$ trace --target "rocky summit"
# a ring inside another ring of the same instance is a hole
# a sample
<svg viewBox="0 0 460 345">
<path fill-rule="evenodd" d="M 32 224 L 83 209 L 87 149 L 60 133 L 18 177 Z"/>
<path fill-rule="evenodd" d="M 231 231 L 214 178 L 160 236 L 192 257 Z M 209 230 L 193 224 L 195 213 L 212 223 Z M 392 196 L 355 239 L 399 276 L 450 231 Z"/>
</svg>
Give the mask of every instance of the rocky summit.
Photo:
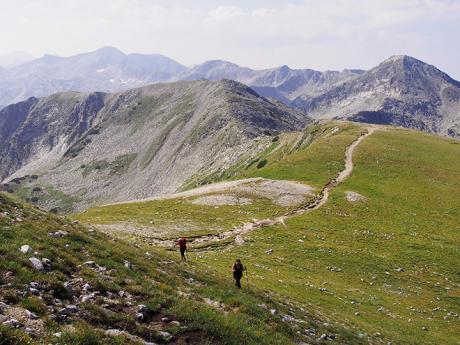
<svg viewBox="0 0 460 345">
<path fill-rule="evenodd" d="M 393 56 L 372 69 L 353 79 L 331 89 L 319 96 L 315 97 L 300 96 L 292 102 L 293 106 L 301 108 L 314 118 L 339 118 L 362 122 L 396 125 L 456 137 L 460 137 L 460 82 L 456 81 L 435 67 L 408 56 Z"/>
</svg>

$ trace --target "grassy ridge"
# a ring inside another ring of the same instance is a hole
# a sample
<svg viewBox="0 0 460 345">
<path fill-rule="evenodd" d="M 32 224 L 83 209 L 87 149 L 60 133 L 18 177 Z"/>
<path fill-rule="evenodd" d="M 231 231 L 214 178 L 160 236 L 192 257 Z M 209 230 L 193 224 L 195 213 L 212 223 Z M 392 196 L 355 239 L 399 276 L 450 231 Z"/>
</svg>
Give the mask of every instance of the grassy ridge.
<svg viewBox="0 0 460 345">
<path fill-rule="evenodd" d="M 237 177 L 263 177 L 271 179 L 300 181 L 317 188 L 321 188 L 340 171 L 344 168 L 344 157 L 346 148 L 355 140 L 363 130 L 360 126 L 347 123 L 332 122 L 325 125 L 318 125 L 307 129 L 305 133 L 299 133 L 299 137 L 295 142 L 287 141 L 288 144 L 269 154 L 264 157 L 267 162 L 262 168 L 258 168 L 255 164 L 246 171 L 241 171 Z M 289 137 L 292 134 L 284 134 Z"/>
<path fill-rule="evenodd" d="M 344 154 L 347 146 L 355 140 L 362 130 L 359 126 L 351 123 L 337 122 L 330 122 L 325 124 L 309 126 L 304 132 L 297 132 L 283 133 L 272 138 L 272 143 L 263 151 L 255 156 L 244 155 L 235 165 L 223 171 L 216 172 L 212 175 L 196 176 L 185 182 L 180 191 L 192 189 L 200 186 L 225 180 L 233 180 L 248 177 L 264 177 L 270 179 L 291 180 L 300 181 L 321 189 L 328 180 L 334 178 L 343 167 Z"/>
</svg>

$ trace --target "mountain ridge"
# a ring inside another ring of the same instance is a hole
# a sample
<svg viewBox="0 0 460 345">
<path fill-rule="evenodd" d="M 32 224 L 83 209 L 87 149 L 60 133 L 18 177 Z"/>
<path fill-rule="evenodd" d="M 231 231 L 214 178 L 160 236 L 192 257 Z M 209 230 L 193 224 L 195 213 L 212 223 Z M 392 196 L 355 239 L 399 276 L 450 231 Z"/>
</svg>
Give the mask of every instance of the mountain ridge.
<svg viewBox="0 0 460 345">
<path fill-rule="evenodd" d="M 435 67 L 412 57 L 403 55 L 391 57 L 359 77 L 335 87 L 317 97 L 309 98 L 300 97 L 293 101 L 292 105 L 301 109 L 314 118 L 337 118 L 363 122 L 396 125 L 455 137 L 459 137 L 460 113 L 460 83 Z"/>
<path fill-rule="evenodd" d="M 435 67 L 405 54 L 392 56 L 368 71 L 353 69 L 320 72 L 310 69 L 292 69 L 285 65 L 273 68 L 258 70 L 242 67 L 226 60 L 211 60 L 189 68 L 161 55 L 126 54 L 116 48 L 104 47 L 95 51 L 64 58 L 48 55 L 11 69 L 0 70 L 0 105 L 15 102 L 33 96 L 45 96 L 61 91 L 102 92 L 115 92 L 127 90 L 153 83 L 186 80 L 214 80 L 231 79 L 246 84 L 263 97 L 275 99 L 289 106 L 297 108 L 315 118 L 333 118 L 372 123 L 396 125 L 460 138 L 460 83 Z"/>
<path fill-rule="evenodd" d="M 250 159 L 253 155 L 269 146 L 274 135 L 281 131 L 300 130 L 311 121 L 304 114 L 279 103 L 274 103 L 260 96 L 246 85 L 230 80 L 216 81 L 183 81 L 172 83 L 162 83 L 117 93 L 93 93 L 85 94 L 74 92 L 59 93 L 45 98 L 31 98 L 27 101 L 7 107 L 0 111 L 0 174 L 5 183 L 12 185 L 24 176 L 37 175 L 41 188 L 51 186 L 69 196 L 80 198 L 82 206 L 99 199 L 109 202 L 157 195 L 178 190 L 193 174 L 208 174 L 225 169 L 240 160 Z M 13 124 L 10 118 L 18 118 Z"/>
</svg>

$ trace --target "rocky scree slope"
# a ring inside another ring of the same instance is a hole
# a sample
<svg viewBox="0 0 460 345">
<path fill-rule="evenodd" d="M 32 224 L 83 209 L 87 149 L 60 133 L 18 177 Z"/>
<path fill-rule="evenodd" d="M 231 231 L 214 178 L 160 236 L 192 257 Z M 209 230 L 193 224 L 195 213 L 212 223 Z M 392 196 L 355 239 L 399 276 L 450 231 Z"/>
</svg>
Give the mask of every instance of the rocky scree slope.
<svg viewBox="0 0 460 345">
<path fill-rule="evenodd" d="M 185 81 L 167 84 L 158 84 L 115 94 L 97 93 L 62 93 L 39 99 L 34 98 L 5 108 L 0 112 L 0 174 L 6 190 L 15 190 L 47 208 L 56 207 L 49 194 L 72 200 L 79 209 L 93 203 L 104 203 L 148 197 L 177 191 L 187 179 L 196 174 L 208 174 L 228 168 L 244 156 L 249 158 L 270 145 L 274 134 L 283 131 L 299 130 L 309 123 L 309 119 L 302 113 L 278 103 L 273 103 L 258 95 L 249 87 L 233 81 Z M 22 176 L 32 176 L 26 184 Z"/>
<path fill-rule="evenodd" d="M 292 105 L 302 109 L 314 118 L 338 118 L 371 123 L 396 125 L 460 138 L 460 82 L 454 80 L 444 73 L 433 66 L 408 56 L 394 56 L 358 77 L 333 88 L 321 95 L 313 98 L 301 96 L 293 101 Z"/>
</svg>

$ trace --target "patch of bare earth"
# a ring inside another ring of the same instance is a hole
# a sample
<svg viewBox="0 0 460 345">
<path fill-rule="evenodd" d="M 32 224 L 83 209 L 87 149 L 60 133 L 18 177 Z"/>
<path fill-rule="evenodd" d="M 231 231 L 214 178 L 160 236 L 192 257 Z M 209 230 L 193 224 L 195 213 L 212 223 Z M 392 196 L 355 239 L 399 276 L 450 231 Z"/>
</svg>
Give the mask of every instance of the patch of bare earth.
<svg viewBox="0 0 460 345">
<path fill-rule="evenodd" d="M 204 205 L 216 206 L 223 205 L 244 205 L 250 202 L 249 197 L 252 195 L 257 198 L 265 198 L 269 199 L 275 204 L 286 207 L 297 206 L 305 202 L 307 198 L 314 195 L 314 189 L 310 186 L 297 182 L 278 180 L 272 180 L 261 178 L 248 178 L 243 180 L 220 182 L 204 186 L 188 191 L 151 198 L 146 199 L 129 201 L 127 203 L 159 200 L 199 197 L 193 200 L 192 203 Z M 247 198 L 231 195 L 232 194 L 241 194 L 241 192 L 250 196 Z"/>
<path fill-rule="evenodd" d="M 271 180 L 259 178 L 257 179 L 249 179 L 237 181 L 231 181 L 234 183 L 228 184 L 218 184 L 202 188 L 193 191 L 193 195 L 199 197 L 192 200 L 193 204 L 216 206 L 223 205 L 246 205 L 251 203 L 251 197 L 269 199 L 274 204 L 285 207 L 292 207 L 298 206 L 305 202 L 308 197 L 314 196 L 314 189 L 307 185 L 297 182 L 277 180 Z M 212 191 L 213 195 L 201 195 L 210 193 L 208 192 Z M 241 193 L 248 197 L 240 197 Z"/>
<path fill-rule="evenodd" d="M 297 182 L 277 180 L 271 180 L 263 179 L 259 181 L 239 185 L 236 189 L 238 191 L 269 199 L 276 205 L 287 207 L 298 206 L 306 201 L 307 197 L 314 196 L 314 189 L 310 186 Z"/>
<path fill-rule="evenodd" d="M 251 199 L 243 197 L 238 197 L 230 195 L 225 195 L 210 195 L 196 198 L 191 201 L 192 204 L 203 205 L 217 206 L 226 205 L 248 205 L 252 203 Z"/>
</svg>

